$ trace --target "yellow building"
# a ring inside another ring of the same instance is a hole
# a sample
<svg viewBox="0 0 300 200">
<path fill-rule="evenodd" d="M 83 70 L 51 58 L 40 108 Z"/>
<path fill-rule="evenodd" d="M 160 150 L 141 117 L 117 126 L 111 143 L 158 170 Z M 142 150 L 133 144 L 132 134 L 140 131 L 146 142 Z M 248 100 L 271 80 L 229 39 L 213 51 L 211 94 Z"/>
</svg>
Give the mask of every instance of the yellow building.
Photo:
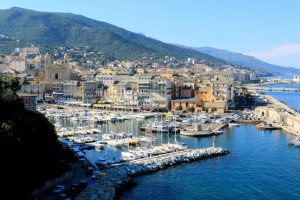
<svg viewBox="0 0 300 200">
<path fill-rule="evenodd" d="M 107 98 L 106 100 L 109 102 L 115 103 L 118 102 L 117 93 L 117 88 L 116 84 L 112 84 L 114 85 L 109 86 L 107 90 L 106 96 Z"/>
<path fill-rule="evenodd" d="M 206 110 L 209 112 L 217 111 L 222 113 L 227 111 L 230 103 L 233 101 L 234 82 L 233 78 L 224 76 L 222 75 L 217 75 L 219 76 L 209 77 L 203 77 L 202 80 L 198 81 L 196 87 L 195 92 L 195 96 L 197 99 L 197 103 L 200 107 L 204 107 L 205 108 L 201 110 Z"/>
<path fill-rule="evenodd" d="M 161 77 L 172 80 L 173 78 L 173 74 L 171 73 L 164 73 L 160 75 Z"/>
<path fill-rule="evenodd" d="M 102 68 L 98 70 L 103 74 L 116 74 L 116 71 L 109 68 Z"/>
<path fill-rule="evenodd" d="M 176 99 L 171 101 L 171 109 L 174 110 L 184 110 L 189 111 L 189 108 L 194 107 L 196 113 L 197 109 L 196 108 L 197 102 L 196 98 L 184 98 L 182 99 Z"/>
</svg>

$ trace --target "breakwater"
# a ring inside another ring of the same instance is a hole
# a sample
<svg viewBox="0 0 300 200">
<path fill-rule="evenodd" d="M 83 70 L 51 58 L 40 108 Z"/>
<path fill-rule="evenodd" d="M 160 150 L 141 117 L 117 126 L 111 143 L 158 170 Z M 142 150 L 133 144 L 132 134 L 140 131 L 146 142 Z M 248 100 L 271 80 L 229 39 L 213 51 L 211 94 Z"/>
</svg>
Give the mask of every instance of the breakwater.
<svg viewBox="0 0 300 200">
<path fill-rule="evenodd" d="M 225 155 L 229 153 L 229 151 L 220 147 L 211 147 L 209 148 L 193 149 L 189 149 L 182 151 L 155 156 L 147 158 L 134 160 L 124 164 L 117 165 L 108 169 L 102 170 L 103 178 L 99 179 L 93 184 L 88 187 L 77 196 L 75 200 L 110 200 L 117 199 L 120 192 L 134 184 L 133 177 L 145 174 L 152 173 L 158 170 L 164 169 L 170 167 L 176 166 L 181 164 L 199 160 L 217 156 Z"/>
</svg>

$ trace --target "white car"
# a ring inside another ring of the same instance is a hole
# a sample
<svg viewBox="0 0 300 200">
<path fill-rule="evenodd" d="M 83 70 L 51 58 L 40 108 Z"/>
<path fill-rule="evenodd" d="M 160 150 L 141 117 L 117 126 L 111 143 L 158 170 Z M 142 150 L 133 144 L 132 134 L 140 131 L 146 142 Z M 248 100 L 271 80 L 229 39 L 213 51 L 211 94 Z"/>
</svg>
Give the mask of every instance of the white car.
<svg viewBox="0 0 300 200">
<path fill-rule="evenodd" d="M 65 188 L 65 186 L 63 185 L 57 185 L 53 188 L 52 192 L 55 193 L 61 193 Z"/>
</svg>

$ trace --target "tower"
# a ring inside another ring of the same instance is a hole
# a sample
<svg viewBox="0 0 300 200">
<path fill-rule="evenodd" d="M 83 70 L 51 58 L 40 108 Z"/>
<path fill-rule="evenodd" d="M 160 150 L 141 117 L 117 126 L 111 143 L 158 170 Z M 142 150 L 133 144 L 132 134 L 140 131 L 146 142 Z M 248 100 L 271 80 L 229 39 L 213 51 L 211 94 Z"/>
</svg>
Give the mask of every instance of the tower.
<svg viewBox="0 0 300 200">
<path fill-rule="evenodd" d="M 69 57 L 67 53 L 64 55 L 62 66 L 63 64 L 63 67 L 65 67 L 69 68 Z"/>
<path fill-rule="evenodd" d="M 214 135 L 213 138 L 213 148 L 216 148 L 216 140 Z"/>
<path fill-rule="evenodd" d="M 45 59 L 45 67 L 49 67 L 51 64 L 51 59 L 49 54 L 47 53 L 46 52 Z"/>
</svg>

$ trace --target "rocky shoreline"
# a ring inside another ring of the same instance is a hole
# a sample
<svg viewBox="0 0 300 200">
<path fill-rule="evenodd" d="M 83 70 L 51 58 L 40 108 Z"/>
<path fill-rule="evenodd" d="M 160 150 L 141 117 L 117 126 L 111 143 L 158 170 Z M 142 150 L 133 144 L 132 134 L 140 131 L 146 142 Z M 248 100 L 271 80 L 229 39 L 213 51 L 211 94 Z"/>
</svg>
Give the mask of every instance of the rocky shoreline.
<svg viewBox="0 0 300 200">
<path fill-rule="evenodd" d="M 76 200 L 111 200 L 118 199 L 122 193 L 125 190 L 136 185 L 133 178 L 137 176 L 154 172 L 163 169 L 186 163 L 208 158 L 218 156 L 225 155 L 229 153 L 229 151 L 220 147 L 208 147 L 210 148 L 196 149 L 189 149 L 182 151 L 155 156 L 148 158 L 140 159 L 128 162 L 128 163 L 117 165 L 105 170 L 101 171 L 103 174 L 103 178 L 98 179 L 95 183 L 84 190 L 76 197 Z"/>
</svg>

